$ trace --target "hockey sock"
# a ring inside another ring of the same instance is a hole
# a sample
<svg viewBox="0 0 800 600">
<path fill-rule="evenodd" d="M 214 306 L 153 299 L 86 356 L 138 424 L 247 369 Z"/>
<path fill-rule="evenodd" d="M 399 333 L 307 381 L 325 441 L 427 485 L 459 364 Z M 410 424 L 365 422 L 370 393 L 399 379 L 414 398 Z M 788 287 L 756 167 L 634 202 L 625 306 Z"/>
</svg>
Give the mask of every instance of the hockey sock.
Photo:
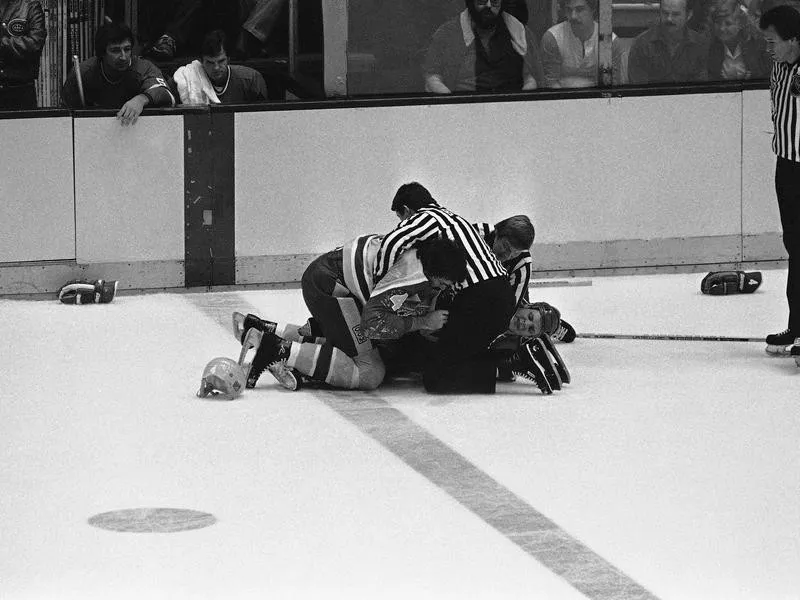
<svg viewBox="0 0 800 600">
<path fill-rule="evenodd" d="M 342 351 L 329 344 L 318 344 L 293 342 L 286 364 L 313 379 L 324 382 L 334 387 L 345 389 L 374 389 L 383 378 L 383 366 L 378 357 L 378 365 L 371 360 L 360 360 L 352 358 Z"/>
<path fill-rule="evenodd" d="M 316 337 L 303 334 L 304 326 L 288 323 L 283 323 L 277 322 L 276 327 L 275 334 L 284 339 L 295 342 L 301 342 L 323 344 L 326 342 L 325 338 Z"/>
</svg>

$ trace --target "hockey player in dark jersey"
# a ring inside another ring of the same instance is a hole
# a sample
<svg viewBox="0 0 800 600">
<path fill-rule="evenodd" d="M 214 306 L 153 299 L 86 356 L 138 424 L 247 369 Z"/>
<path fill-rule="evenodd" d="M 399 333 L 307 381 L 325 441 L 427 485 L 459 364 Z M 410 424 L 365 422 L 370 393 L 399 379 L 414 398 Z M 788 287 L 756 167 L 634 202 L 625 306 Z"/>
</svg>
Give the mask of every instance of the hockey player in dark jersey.
<svg viewBox="0 0 800 600">
<path fill-rule="evenodd" d="M 448 311 L 434 309 L 435 299 L 441 290 L 463 279 L 466 275 L 465 257 L 461 248 L 450 240 L 434 239 L 424 241 L 405 251 L 377 287 L 373 281 L 374 263 L 381 237 L 367 234 L 315 259 L 302 275 L 302 293 L 317 329 L 304 336 L 300 326 L 264 320 L 255 315 L 234 313 L 234 334 L 244 342 L 251 327 L 264 333 L 253 359 L 246 387 L 254 387 L 264 369 L 268 369 L 285 388 L 298 389 L 300 374 L 338 388 L 371 390 L 383 381 L 385 368 L 378 349 L 373 340 L 398 338 L 413 331 L 437 331 L 447 322 Z M 370 309 L 363 311 L 368 302 Z"/>
<path fill-rule="evenodd" d="M 95 37 L 95 56 L 80 63 L 78 68 L 80 79 L 73 68 L 63 85 L 62 102 L 67 108 L 74 109 L 92 107 L 120 109 L 116 116 L 123 126 L 135 124 L 145 107 L 174 106 L 175 100 L 159 69 L 151 61 L 131 55 L 135 39 L 129 27 L 121 23 L 106 23 L 99 28 Z"/>
</svg>

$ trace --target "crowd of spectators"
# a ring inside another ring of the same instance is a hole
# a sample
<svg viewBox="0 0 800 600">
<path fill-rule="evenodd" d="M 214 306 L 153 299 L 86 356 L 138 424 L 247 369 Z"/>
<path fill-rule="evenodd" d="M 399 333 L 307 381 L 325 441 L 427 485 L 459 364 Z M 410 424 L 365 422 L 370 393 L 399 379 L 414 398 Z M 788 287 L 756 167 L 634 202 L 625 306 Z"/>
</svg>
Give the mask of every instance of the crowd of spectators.
<svg viewBox="0 0 800 600">
<path fill-rule="evenodd" d="M 267 101 L 266 85 L 260 72 L 237 63 L 286 53 L 288 0 L 139 0 L 139 27 L 145 32 L 139 45 L 130 29 L 118 22 L 107 24 L 97 32 L 95 56 L 81 63 L 84 98 L 80 98 L 76 73 L 71 72 L 64 85 L 62 103 L 71 109 L 80 106 L 127 107 L 125 121 L 134 121 L 144 106 Z M 598 25 L 598 0 L 558 0 L 557 14 L 549 14 L 550 6 L 541 0 L 443 0 L 436 13 L 423 14 L 417 0 L 395 0 L 411 3 L 421 19 L 440 19 L 418 30 L 413 45 L 423 45 L 412 54 L 421 90 L 441 95 L 456 92 L 505 92 L 555 88 L 595 87 L 609 80 L 598 75 L 601 38 Z M 800 0 L 660 0 L 653 24 L 625 38 L 611 35 L 613 85 L 756 79 L 767 79 L 772 65 L 758 20 L 761 13 L 778 4 L 798 4 Z M 0 0 L 0 109 L 36 107 L 34 84 L 46 35 L 40 0 Z M 350 5 L 350 11 L 382 12 L 374 0 L 361 0 Z M 391 20 L 382 26 L 402 31 L 413 26 Z M 161 70 L 166 62 L 180 59 L 164 78 Z"/>
</svg>

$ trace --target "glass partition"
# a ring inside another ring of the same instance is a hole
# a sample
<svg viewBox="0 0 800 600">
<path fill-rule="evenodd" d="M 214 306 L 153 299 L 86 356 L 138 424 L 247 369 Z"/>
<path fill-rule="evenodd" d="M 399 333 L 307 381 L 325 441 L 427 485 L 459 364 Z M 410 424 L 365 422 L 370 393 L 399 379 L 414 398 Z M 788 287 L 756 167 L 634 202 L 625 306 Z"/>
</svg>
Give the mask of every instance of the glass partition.
<svg viewBox="0 0 800 600">
<path fill-rule="evenodd" d="M 18 52 L 0 55 L 0 109 L 59 107 L 63 83 L 73 69 L 73 56 L 80 62 L 94 58 L 96 31 L 109 21 L 129 24 L 135 39 L 132 53 L 152 62 L 178 95 L 175 81 L 169 81 L 177 69 L 203 57 L 205 36 L 214 29 L 225 32 L 226 64 L 250 67 L 264 79 L 269 101 L 380 96 L 529 92 L 558 89 L 688 84 L 698 82 L 766 80 L 772 65 L 757 21 L 762 13 L 780 2 L 800 6 L 800 0 L 458 0 L 43 0 L 26 4 L 37 9 L 0 27 L 4 45 L 14 44 Z M 222 102 L 251 102 L 247 96 L 225 96 L 225 82 L 213 81 Z"/>
</svg>

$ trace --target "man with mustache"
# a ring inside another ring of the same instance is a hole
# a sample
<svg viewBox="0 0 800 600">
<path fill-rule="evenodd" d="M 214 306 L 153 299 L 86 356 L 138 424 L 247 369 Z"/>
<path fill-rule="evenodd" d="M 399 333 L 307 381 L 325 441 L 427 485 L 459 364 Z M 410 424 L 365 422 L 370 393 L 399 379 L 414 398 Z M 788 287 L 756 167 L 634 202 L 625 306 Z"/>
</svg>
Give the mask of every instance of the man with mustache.
<svg viewBox="0 0 800 600">
<path fill-rule="evenodd" d="M 541 45 L 546 87 L 595 87 L 598 82 L 598 45 L 597 0 L 560 0 L 560 6 L 565 20 L 552 27 L 543 35 Z M 612 72 L 615 85 L 624 83 L 622 68 L 622 54 L 616 36 L 612 34 Z"/>
<path fill-rule="evenodd" d="M 442 94 L 465 91 L 498 92 L 533 90 L 542 85 L 543 73 L 536 42 L 530 29 L 513 16 L 503 10 L 503 0 L 466 0 L 466 9 L 441 27 L 434 33 L 423 67 L 426 91 Z"/>
<path fill-rule="evenodd" d="M 630 50 L 628 67 L 629 83 L 636 84 L 703 81 L 707 80 L 708 41 L 706 37 L 686 27 L 692 13 L 687 8 L 687 0 L 662 0 L 659 13 L 659 23 L 636 37 Z"/>
<path fill-rule="evenodd" d="M 95 38 L 95 56 L 80 63 L 79 68 L 82 86 L 80 86 L 74 68 L 68 76 L 62 89 L 62 104 L 71 109 L 87 107 L 114 108 L 119 110 L 116 116 L 123 126 L 135 124 L 144 107 L 174 106 L 175 100 L 159 69 L 149 61 L 132 55 L 134 37 L 129 27 L 122 23 L 107 23 L 98 28 Z"/>
</svg>

